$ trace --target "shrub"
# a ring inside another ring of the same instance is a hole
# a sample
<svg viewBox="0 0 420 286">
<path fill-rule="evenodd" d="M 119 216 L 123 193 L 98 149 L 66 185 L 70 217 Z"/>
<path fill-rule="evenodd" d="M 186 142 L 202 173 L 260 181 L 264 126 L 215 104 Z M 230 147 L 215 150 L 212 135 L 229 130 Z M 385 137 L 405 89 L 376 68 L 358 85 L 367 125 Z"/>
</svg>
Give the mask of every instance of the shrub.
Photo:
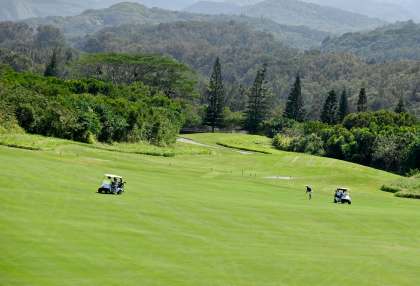
<svg viewBox="0 0 420 286">
<path fill-rule="evenodd" d="M 293 138 L 279 134 L 277 134 L 273 139 L 273 146 L 278 149 L 284 151 L 291 151 L 293 150 L 292 145 Z"/>
<path fill-rule="evenodd" d="M 28 132 L 84 142 L 93 142 L 97 140 L 101 142 L 147 141 L 157 145 L 173 144 L 184 122 L 183 110 L 180 103 L 167 97 L 158 90 L 150 88 L 140 83 L 135 83 L 131 85 L 114 85 L 93 80 L 66 81 L 55 78 L 47 78 L 25 73 L 17 73 L 6 69 L 0 77 L 0 87 L 2 83 L 8 87 L 1 97 L 2 102 L 8 106 L 8 111 L 15 113 L 20 125 Z"/>
<path fill-rule="evenodd" d="M 3 101 L 2 102 L 1 94 L 0 92 L 0 134 L 9 133 L 22 133 L 23 131 L 19 126 L 17 121 L 12 111 L 12 107 L 8 105 Z"/>
<path fill-rule="evenodd" d="M 353 114 L 347 115 L 342 125 L 329 126 L 316 121 L 289 124 L 288 120 L 273 120 L 268 123 L 269 130 L 278 132 L 273 141 L 273 145 L 278 149 L 326 156 L 349 161 L 403 174 L 412 169 L 420 169 L 420 130 L 414 117 L 405 113 L 398 114 L 390 111 L 378 111 Z"/>
<path fill-rule="evenodd" d="M 384 185 L 381 188 L 381 190 L 385 192 L 394 193 L 394 194 L 402 191 L 402 189 L 398 187 L 394 186 Z"/>
<path fill-rule="evenodd" d="M 230 130 L 234 130 L 239 129 L 242 127 L 244 119 L 244 114 L 241 112 L 235 112 L 231 111 L 227 106 L 224 111 L 224 116 L 223 114 L 224 122 L 223 124 L 226 129 Z"/>
<path fill-rule="evenodd" d="M 277 117 L 268 121 L 264 121 L 262 129 L 264 130 L 264 134 L 269 137 L 274 138 L 277 134 L 282 133 L 287 129 L 291 130 L 296 129 L 299 124 L 299 123 L 291 119 L 286 118 L 282 117 Z"/>
</svg>

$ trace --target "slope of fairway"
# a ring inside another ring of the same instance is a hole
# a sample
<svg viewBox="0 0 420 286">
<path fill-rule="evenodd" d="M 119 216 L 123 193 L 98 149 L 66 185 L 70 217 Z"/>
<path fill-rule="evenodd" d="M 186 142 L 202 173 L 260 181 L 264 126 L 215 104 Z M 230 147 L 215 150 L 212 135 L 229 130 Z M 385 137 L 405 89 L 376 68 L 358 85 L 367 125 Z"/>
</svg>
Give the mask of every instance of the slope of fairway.
<svg viewBox="0 0 420 286">
<path fill-rule="evenodd" d="M 162 157 L 108 151 L 49 138 L 49 147 L 34 151 L 0 146 L 1 171 L 0 176 L 0 285 L 270 285 L 420 285 L 420 201 L 395 198 L 392 194 L 379 191 L 380 186 L 399 178 L 392 174 L 340 161 L 294 153 L 276 152 L 272 154 L 242 153 L 220 146 L 200 155 L 182 152 L 174 157 Z M 126 195 L 121 196 L 100 195 L 95 193 L 104 173 L 122 174 L 128 182 Z M 198 142 L 216 146 L 222 140 L 251 147 L 259 142 L 246 135 L 204 135 L 188 136 Z M 332 204 L 332 192 L 339 184 L 351 188 L 354 202 L 352 206 Z M 310 183 L 315 189 L 314 199 L 309 202 L 305 196 L 304 187 Z"/>
</svg>

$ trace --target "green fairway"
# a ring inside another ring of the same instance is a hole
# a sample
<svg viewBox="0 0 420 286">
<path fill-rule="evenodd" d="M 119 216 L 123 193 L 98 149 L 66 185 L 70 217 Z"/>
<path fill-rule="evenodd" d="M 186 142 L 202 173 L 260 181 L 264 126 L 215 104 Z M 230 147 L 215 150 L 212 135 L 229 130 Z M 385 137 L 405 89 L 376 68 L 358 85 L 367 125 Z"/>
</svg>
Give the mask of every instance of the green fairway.
<svg viewBox="0 0 420 286">
<path fill-rule="evenodd" d="M 29 150 L 0 146 L 1 171 L 0 176 L 0 285 L 79 285 L 275 285 L 420 285 L 420 200 L 401 199 L 379 190 L 381 186 L 399 179 L 396 175 L 336 160 L 271 150 L 265 139 L 243 135 L 215 135 L 204 134 L 187 136 L 210 147 L 181 143 L 169 148 L 174 157 L 140 155 L 139 149 L 152 147 L 130 145 L 106 146 L 91 146 L 60 140 L 23 135 L 20 140 L 37 150 Z M 105 172 L 123 175 L 127 182 L 127 191 L 123 196 L 101 195 L 95 193 Z M 334 190 L 338 185 L 352 189 L 353 206 L 332 204 Z M 305 195 L 305 184 L 313 185 L 314 199 L 310 202 Z M 268 154 L 224 148 L 220 144 L 241 149 L 273 152 Z M 3 145 L 20 145 L 9 138 Z"/>
</svg>

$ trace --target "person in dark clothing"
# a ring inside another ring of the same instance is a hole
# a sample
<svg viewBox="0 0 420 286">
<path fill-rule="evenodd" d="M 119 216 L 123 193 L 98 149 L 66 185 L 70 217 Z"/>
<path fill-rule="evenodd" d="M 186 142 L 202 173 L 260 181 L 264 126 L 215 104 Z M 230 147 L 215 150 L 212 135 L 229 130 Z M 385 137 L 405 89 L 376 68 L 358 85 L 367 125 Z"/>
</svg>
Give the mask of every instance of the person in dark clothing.
<svg viewBox="0 0 420 286">
<path fill-rule="evenodd" d="M 312 198 L 313 191 L 311 187 L 310 186 L 306 186 L 306 193 L 308 196 L 309 200 L 313 199 Z"/>
<path fill-rule="evenodd" d="M 118 183 L 117 178 L 114 178 L 111 184 L 111 191 L 114 193 L 118 192 L 117 191 Z"/>
</svg>

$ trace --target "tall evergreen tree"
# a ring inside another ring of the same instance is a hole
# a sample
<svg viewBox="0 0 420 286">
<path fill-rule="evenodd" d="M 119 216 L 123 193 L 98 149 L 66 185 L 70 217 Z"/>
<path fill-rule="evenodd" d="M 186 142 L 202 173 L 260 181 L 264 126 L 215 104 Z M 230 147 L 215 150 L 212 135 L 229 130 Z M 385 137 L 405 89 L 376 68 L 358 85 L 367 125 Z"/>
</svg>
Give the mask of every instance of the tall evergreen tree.
<svg viewBox="0 0 420 286">
<path fill-rule="evenodd" d="M 221 59 L 217 58 L 214 65 L 212 75 L 211 75 L 207 93 L 208 105 L 205 120 L 205 124 L 211 127 L 213 133 L 216 127 L 222 127 L 223 125 L 224 99 L 225 101 L 225 91 L 223 83 L 221 68 L 220 60 Z"/>
<path fill-rule="evenodd" d="M 407 112 L 407 110 L 405 106 L 404 98 L 401 96 L 397 105 L 395 109 L 395 112 L 398 113 L 403 113 Z"/>
<path fill-rule="evenodd" d="M 57 49 L 54 49 L 49 63 L 48 63 L 44 72 L 44 76 L 49 77 L 57 77 L 59 76 L 58 57 L 57 53 Z"/>
<path fill-rule="evenodd" d="M 252 133 L 256 133 L 259 129 L 262 122 L 266 119 L 268 106 L 267 105 L 268 90 L 266 86 L 267 84 L 265 77 L 266 77 L 266 64 L 257 72 L 257 75 L 253 85 L 250 91 L 249 96 L 245 126 L 246 129 Z"/>
<path fill-rule="evenodd" d="M 284 113 L 284 117 L 295 120 L 300 122 L 304 121 L 305 115 L 304 104 L 302 94 L 301 84 L 301 80 L 299 75 L 297 75 L 296 78 L 295 82 L 287 101 L 286 107 Z"/>
<path fill-rule="evenodd" d="M 367 107 L 367 99 L 366 90 L 367 89 L 363 88 L 360 90 L 359 97 L 357 105 L 357 111 L 360 112 L 366 112 L 368 108 Z"/>
<path fill-rule="evenodd" d="M 342 122 L 344 119 L 349 113 L 348 99 L 346 90 L 344 89 L 341 95 L 340 100 L 338 112 L 338 118 L 339 122 Z"/>
<path fill-rule="evenodd" d="M 331 90 L 328 96 L 324 105 L 323 110 L 321 114 L 321 121 L 328 124 L 337 124 L 338 120 L 337 121 L 338 111 L 338 105 L 336 92 L 333 90 Z"/>
</svg>

